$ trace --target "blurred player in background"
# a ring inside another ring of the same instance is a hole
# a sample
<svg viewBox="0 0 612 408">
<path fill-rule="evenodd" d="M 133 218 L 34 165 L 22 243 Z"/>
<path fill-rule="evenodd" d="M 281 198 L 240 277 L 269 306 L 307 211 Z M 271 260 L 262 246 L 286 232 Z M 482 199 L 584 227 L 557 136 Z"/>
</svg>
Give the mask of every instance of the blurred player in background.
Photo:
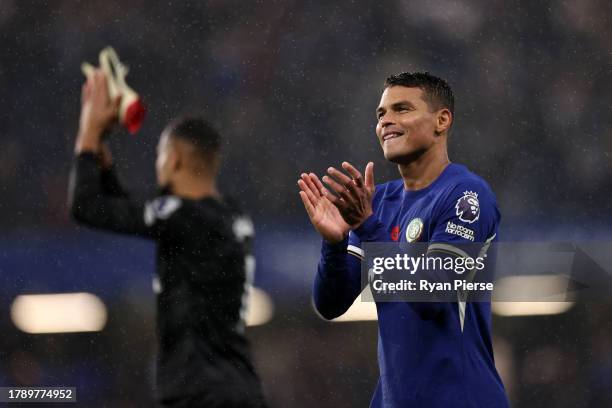
<svg viewBox="0 0 612 408">
<path fill-rule="evenodd" d="M 154 284 L 157 294 L 157 328 L 159 343 L 157 390 L 159 404 L 170 407 L 260 407 L 265 405 L 260 383 L 250 358 L 249 346 L 244 334 L 244 317 L 247 289 L 254 267 L 254 261 L 249 251 L 253 230 L 252 223 L 232 201 L 220 195 L 215 185 L 219 163 L 220 136 L 204 119 L 189 116 L 170 123 L 161 135 L 157 150 L 157 179 L 162 194 L 145 204 L 132 200 L 121 187 L 113 171 L 110 153 L 102 140 L 117 119 L 118 102 L 109 98 L 105 74 L 96 69 L 83 86 L 81 115 L 70 185 L 70 209 L 76 221 L 91 227 L 148 238 L 157 242 L 157 279 Z"/>
<path fill-rule="evenodd" d="M 343 171 L 331 167 L 323 180 L 336 194 L 331 193 L 314 173 L 302 174 L 299 184 L 301 198 L 314 227 L 323 237 L 322 252 L 314 287 L 315 307 L 324 318 L 332 319 L 343 314 L 362 291 L 360 264 L 364 254 L 360 243 L 404 241 L 428 243 L 427 257 L 477 257 L 461 249 L 462 244 L 482 243 L 479 251 L 485 251 L 496 236 L 500 217 L 495 197 L 486 182 L 462 165 L 450 163 L 447 151 L 447 137 L 453 121 L 454 99 L 452 90 L 445 81 L 427 73 L 404 73 L 387 78 L 377 111 L 376 133 L 386 159 L 398 165 L 401 178 L 375 187 L 372 162 L 366 166 L 365 177 L 348 162 L 342 163 Z M 441 407 L 481 407 L 492 408 L 509 406 L 503 385 L 495 367 L 492 347 L 490 302 L 377 302 L 379 329 L 379 358 L 380 378 L 371 403 L 371 407 Z"/>
</svg>

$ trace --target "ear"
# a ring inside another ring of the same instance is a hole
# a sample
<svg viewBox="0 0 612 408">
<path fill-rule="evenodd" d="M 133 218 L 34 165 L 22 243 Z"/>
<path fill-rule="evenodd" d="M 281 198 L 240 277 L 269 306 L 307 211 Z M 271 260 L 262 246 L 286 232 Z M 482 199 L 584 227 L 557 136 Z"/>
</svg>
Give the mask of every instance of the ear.
<svg viewBox="0 0 612 408">
<path fill-rule="evenodd" d="M 168 167 L 174 171 L 179 170 L 182 164 L 182 161 L 180 149 L 177 148 L 176 143 L 175 143 L 170 146 L 169 145 L 168 158 Z"/>
<path fill-rule="evenodd" d="M 440 135 L 441 134 L 449 130 L 451 126 L 453 120 L 453 116 L 449 109 L 443 108 L 437 112 L 436 124 L 435 128 L 436 134 Z"/>
</svg>

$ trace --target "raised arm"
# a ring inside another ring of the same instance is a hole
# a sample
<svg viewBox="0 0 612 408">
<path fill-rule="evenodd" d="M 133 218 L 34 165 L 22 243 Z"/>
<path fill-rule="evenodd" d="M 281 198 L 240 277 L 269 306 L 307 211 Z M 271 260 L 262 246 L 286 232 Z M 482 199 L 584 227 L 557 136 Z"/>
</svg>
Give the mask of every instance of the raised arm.
<svg viewBox="0 0 612 408">
<path fill-rule="evenodd" d="M 97 69 L 88 79 L 82 89 L 80 126 L 75 146 L 75 157 L 72 169 L 69 190 L 69 205 L 72 216 L 79 222 L 92 227 L 125 233 L 149 236 L 151 232 L 144 220 L 144 205 L 131 201 L 120 185 L 112 170 L 110 153 L 102 141 L 103 136 L 117 119 L 118 99 L 111 102 L 107 89 L 106 76 Z"/>
<path fill-rule="evenodd" d="M 102 142 L 100 148 L 100 152 L 98 156 L 98 161 L 101 167 L 101 180 L 104 193 L 109 195 L 121 197 L 127 197 L 128 194 L 121 184 L 117 176 L 112 160 L 112 156 L 109 148 L 106 143 Z"/>
</svg>

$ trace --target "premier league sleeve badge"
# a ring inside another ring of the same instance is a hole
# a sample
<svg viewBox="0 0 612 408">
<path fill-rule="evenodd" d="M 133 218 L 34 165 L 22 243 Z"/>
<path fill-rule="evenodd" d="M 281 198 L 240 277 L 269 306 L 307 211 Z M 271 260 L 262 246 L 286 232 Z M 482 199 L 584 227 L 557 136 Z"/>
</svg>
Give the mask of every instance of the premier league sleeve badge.
<svg viewBox="0 0 612 408">
<path fill-rule="evenodd" d="M 457 200 L 457 202 L 455 206 L 456 210 L 456 214 L 461 221 L 468 223 L 473 223 L 479 219 L 480 214 L 480 210 L 478 198 L 478 194 L 474 192 L 470 191 L 465 191 L 463 196 Z"/>
</svg>

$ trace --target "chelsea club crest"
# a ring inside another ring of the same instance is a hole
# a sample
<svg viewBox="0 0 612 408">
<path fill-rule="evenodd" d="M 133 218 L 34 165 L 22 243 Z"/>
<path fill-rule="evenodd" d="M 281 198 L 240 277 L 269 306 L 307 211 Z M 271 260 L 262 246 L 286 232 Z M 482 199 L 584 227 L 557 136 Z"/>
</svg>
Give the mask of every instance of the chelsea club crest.
<svg viewBox="0 0 612 408">
<path fill-rule="evenodd" d="M 411 220 L 406 229 L 406 238 L 409 243 L 415 242 L 421 237 L 423 230 L 423 220 L 419 218 L 415 218 Z"/>
</svg>

